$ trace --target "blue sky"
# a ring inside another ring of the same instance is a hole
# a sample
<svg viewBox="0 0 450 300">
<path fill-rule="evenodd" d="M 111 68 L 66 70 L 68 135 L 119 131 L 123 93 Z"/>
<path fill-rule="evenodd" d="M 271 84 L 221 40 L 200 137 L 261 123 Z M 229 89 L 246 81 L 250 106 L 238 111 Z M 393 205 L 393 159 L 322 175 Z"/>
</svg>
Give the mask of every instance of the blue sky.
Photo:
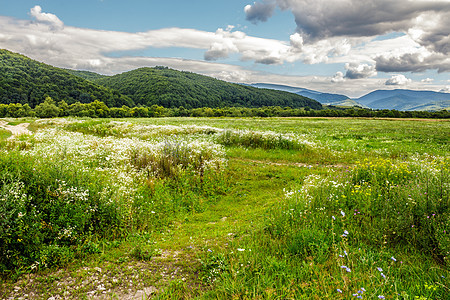
<svg viewBox="0 0 450 300">
<path fill-rule="evenodd" d="M 343 93 L 351 97 L 357 97 L 376 89 L 402 88 L 450 92 L 450 0 L 444 0 L 333 0 L 266 0 L 256 1 L 226 0 L 157 1 L 131 0 L 126 1 L 110 0 L 33 0 L 10 1 L 0 0 L 0 48 L 18 52 L 43 62 L 60 67 L 95 71 L 104 74 L 114 74 L 145 66 L 164 65 L 175 69 L 191 71 L 234 82 L 256 83 L 261 82 L 291 85 L 327 92 Z"/>
</svg>

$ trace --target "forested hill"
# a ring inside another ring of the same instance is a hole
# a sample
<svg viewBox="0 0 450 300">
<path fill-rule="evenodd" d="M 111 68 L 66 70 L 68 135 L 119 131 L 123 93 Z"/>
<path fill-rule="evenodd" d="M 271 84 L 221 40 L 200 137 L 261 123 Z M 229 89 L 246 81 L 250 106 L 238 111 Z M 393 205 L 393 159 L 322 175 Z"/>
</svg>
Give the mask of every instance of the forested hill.
<svg viewBox="0 0 450 300">
<path fill-rule="evenodd" d="M 0 103 L 6 104 L 13 103 L 29 104 L 32 108 L 43 102 L 46 96 L 50 96 L 53 100 L 58 101 L 65 100 L 69 105 L 76 102 L 89 103 L 95 100 L 101 101 L 110 107 L 120 107 L 123 105 L 134 106 L 133 101 L 128 97 L 124 96 L 117 92 L 71 74 L 65 70 L 47 65 L 18 54 L 5 50 L 0 50 Z"/>
<path fill-rule="evenodd" d="M 156 104 L 168 108 L 182 107 L 189 108 L 209 107 L 213 108 L 230 106 L 251 107 L 276 106 L 296 108 L 305 107 L 316 109 L 322 109 L 321 103 L 295 94 L 274 90 L 262 89 L 230 83 L 194 73 L 178 71 L 164 67 L 156 67 L 154 68 L 142 68 L 109 77 L 105 77 L 94 80 L 94 82 L 116 90 L 123 94 L 128 96 L 137 104 L 149 106 Z"/>
<path fill-rule="evenodd" d="M 275 106 L 296 108 L 307 107 L 314 109 L 322 109 L 321 103 L 299 95 L 281 91 L 256 88 L 230 83 L 194 73 L 178 71 L 164 67 L 148 68 L 142 68 L 113 76 L 106 76 L 91 72 L 69 70 L 58 68 L 38 62 L 19 54 L 0 49 L 0 103 L 6 104 L 13 103 L 28 104 L 33 108 L 44 101 L 48 95 L 57 102 L 64 100 L 69 105 L 76 102 L 89 103 L 98 100 L 103 102 L 109 107 L 115 107 L 143 105 L 150 106 L 154 104 L 168 108 L 184 107 L 188 109 L 204 107 L 214 108 L 235 106 L 242 107 L 252 107 Z"/>
<path fill-rule="evenodd" d="M 98 79 L 106 77 L 109 77 L 106 75 L 102 75 L 94 72 L 88 71 L 83 71 L 67 69 L 63 69 L 66 71 L 71 74 L 82 78 L 88 80 L 92 81 Z"/>
</svg>

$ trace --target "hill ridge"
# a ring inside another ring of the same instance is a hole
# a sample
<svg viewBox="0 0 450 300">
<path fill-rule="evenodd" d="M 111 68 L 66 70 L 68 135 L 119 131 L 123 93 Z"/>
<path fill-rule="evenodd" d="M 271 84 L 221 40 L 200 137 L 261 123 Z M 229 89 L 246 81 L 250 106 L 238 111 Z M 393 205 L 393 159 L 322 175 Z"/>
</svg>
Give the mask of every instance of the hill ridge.
<svg viewBox="0 0 450 300">
<path fill-rule="evenodd" d="M 98 84 L 117 90 L 133 99 L 136 104 L 149 106 L 156 105 L 171 108 L 183 106 L 189 108 L 209 107 L 213 108 L 230 106 L 249 107 L 276 106 L 297 108 L 308 107 L 315 109 L 322 109 L 321 104 L 314 100 L 291 93 L 281 91 L 265 89 L 259 89 L 252 87 L 224 81 L 207 76 L 185 71 L 179 71 L 164 67 L 143 67 L 115 75 L 94 80 Z"/>
<path fill-rule="evenodd" d="M 6 104 L 13 103 L 29 104 L 32 108 L 43 102 L 46 96 L 50 96 L 56 101 L 65 101 L 69 104 L 77 102 L 88 103 L 97 100 L 101 101 L 111 107 L 126 105 L 133 106 L 134 104 L 131 99 L 116 92 L 75 75 L 71 74 L 64 69 L 59 68 L 34 60 L 23 55 L 6 50 L 0 48 L 0 103 Z"/>
<path fill-rule="evenodd" d="M 246 87 L 191 72 L 174 70 L 167 67 L 144 67 L 111 76 L 101 75 L 94 72 L 58 68 L 10 51 L 0 49 L 0 103 L 7 104 L 13 103 L 28 104 L 33 108 L 44 101 L 48 95 L 57 102 L 64 100 L 68 105 L 76 102 L 89 103 L 98 100 L 103 102 L 109 107 L 114 107 L 144 105 L 148 106 L 157 105 L 169 108 L 176 108 L 180 107 L 191 108 L 209 107 L 214 108 L 230 106 L 248 107 L 278 106 L 295 108 L 308 107 L 314 109 L 322 109 L 322 105 L 314 100 L 290 93 L 272 90 L 262 90 L 251 87 Z"/>
</svg>

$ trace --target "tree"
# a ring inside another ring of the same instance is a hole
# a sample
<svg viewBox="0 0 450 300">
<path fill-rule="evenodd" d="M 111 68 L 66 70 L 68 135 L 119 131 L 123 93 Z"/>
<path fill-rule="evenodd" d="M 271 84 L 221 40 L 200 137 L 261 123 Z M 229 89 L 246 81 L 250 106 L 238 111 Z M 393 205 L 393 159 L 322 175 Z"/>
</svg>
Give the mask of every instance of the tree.
<svg viewBox="0 0 450 300">
<path fill-rule="evenodd" d="M 51 97 L 47 96 L 44 101 L 44 102 L 35 107 L 35 111 L 36 115 L 41 118 L 51 118 L 58 117 L 60 114 L 60 108 L 57 107 L 59 106 L 56 106 L 55 102 Z"/>
</svg>

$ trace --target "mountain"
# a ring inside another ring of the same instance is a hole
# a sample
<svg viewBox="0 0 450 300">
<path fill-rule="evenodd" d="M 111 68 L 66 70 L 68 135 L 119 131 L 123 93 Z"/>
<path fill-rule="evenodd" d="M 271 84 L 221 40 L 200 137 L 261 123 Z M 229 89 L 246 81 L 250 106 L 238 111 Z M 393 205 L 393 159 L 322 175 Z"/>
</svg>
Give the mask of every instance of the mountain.
<svg viewBox="0 0 450 300">
<path fill-rule="evenodd" d="M 106 75 L 102 75 L 94 72 L 88 71 L 73 70 L 69 69 L 66 69 L 64 70 L 71 74 L 82 78 L 87 80 L 92 81 L 106 77 L 108 76 Z"/>
<path fill-rule="evenodd" d="M 254 83 L 249 86 L 260 88 L 279 90 L 297 94 L 308 98 L 316 100 L 322 104 L 331 105 L 337 105 L 350 104 L 350 106 L 361 106 L 360 104 L 350 100 L 350 98 L 344 95 L 338 94 L 328 93 L 324 93 L 304 88 L 273 84 L 263 83 Z"/>
<path fill-rule="evenodd" d="M 359 98 L 351 99 L 344 95 L 338 94 L 324 93 L 299 87 L 262 83 L 250 84 L 255 87 L 282 90 L 298 94 L 318 101 L 323 104 L 337 106 L 358 106 L 366 108 L 376 109 L 380 110 L 384 109 L 404 111 L 415 111 L 419 110 L 430 111 L 436 111 L 444 109 L 449 109 L 450 105 L 450 93 L 445 93 L 430 91 L 419 91 L 402 89 L 388 90 L 377 90 L 367 94 Z"/>
<path fill-rule="evenodd" d="M 56 101 L 65 100 L 69 105 L 78 101 L 84 103 L 88 103 L 97 100 L 102 101 L 110 107 L 123 105 L 134 106 L 133 101 L 128 97 L 122 95 L 117 92 L 71 74 L 65 70 L 41 63 L 21 55 L 5 50 L 0 50 L 0 103 L 6 104 L 13 103 L 29 104 L 32 108 L 44 101 L 46 96 L 50 96 Z"/>
<path fill-rule="evenodd" d="M 396 89 L 394 90 L 377 90 L 363 96 L 354 100 L 370 108 L 377 109 L 392 109 L 408 111 L 413 110 L 423 110 L 432 107 L 436 110 L 444 109 L 448 107 L 448 101 L 450 101 L 450 93 L 443 93 L 431 91 L 420 91 L 401 89 Z"/>
<path fill-rule="evenodd" d="M 0 102 L 5 104 L 14 103 L 28 104 L 33 108 L 44 101 L 47 95 L 57 102 L 63 100 L 70 104 L 77 102 L 88 103 L 98 99 L 110 107 L 145 105 L 150 106 L 154 104 L 170 108 L 183 106 L 187 108 L 236 106 L 252 107 L 273 106 L 289 106 L 293 108 L 308 107 L 315 109 L 322 109 L 321 104 L 316 101 L 297 95 L 285 92 L 272 90 L 263 90 L 222 81 L 209 77 L 193 73 L 177 71 L 163 67 L 149 68 L 143 68 L 112 76 L 101 75 L 93 72 L 62 69 L 41 63 L 16 53 L 0 49 Z"/>
<path fill-rule="evenodd" d="M 188 108 L 211 107 L 211 108 L 231 106 L 251 107 L 276 106 L 296 108 L 307 107 L 315 109 L 322 109 L 322 105 L 316 101 L 296 94 L 270 89 L 261 89 L 228 82 L 189 72 L 178 71 L 164 67 L 157 67 L 153 68 L 142 68 L 112 76 L 96 79 L 93 82 L 118 91 L 123 94 L 130 97 L 136 104 L 150 106 L 155 105 L 171 108 L 182 106 Z"/>
<path fill-rule="evenodd" d="M 416 106 L 418 107 L 414 107 L 410 110 L 419 111 L 435 111 L 444 110 L 450 111 L 450 100 L 443 100 L 445 101 L 440 101 L 432 102 L 422 105 Z"/>
<path fill-rule="evenodd" d="M 321 93 L 315 91 L 303 88 L 298 87 L 294 87 L 285 85 L 274 84 L 266 83 L 254 83 L 252 84 L 246 84 L 246 85 L 258 88 L 271 89 L 275 90 L 279 90 L 288 92 L 292 93 L 296 93 L 301 91 L 305 91 L 315 93 Z"/>
<path fill-rule="evenodd" d="M 333 104 L 337 102 L 341 102 L 346 100 L 350 98 L 346 96 L 338 94 L 310 92 L 308 91 L 300 91 L 295 94 L 297 94 L 316 100 L 324 104 Z"/>
</svg>

